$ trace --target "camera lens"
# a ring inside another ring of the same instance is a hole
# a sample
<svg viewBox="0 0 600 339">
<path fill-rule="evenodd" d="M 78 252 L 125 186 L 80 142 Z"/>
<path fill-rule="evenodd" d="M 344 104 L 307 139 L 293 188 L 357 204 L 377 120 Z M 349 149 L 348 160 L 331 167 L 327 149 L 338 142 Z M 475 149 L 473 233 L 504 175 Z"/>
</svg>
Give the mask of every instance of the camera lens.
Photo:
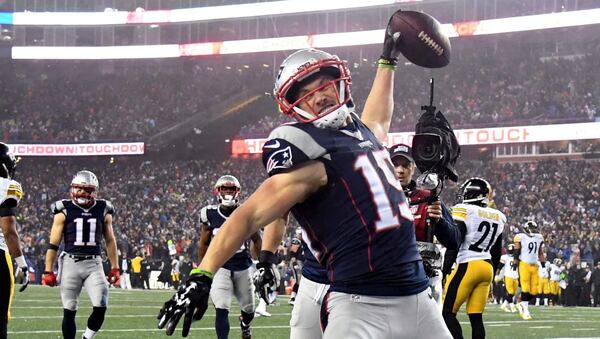
<svg viewBox="0 0 600 339">
<path fill-rule="evenodd" d="M 421 144 L 419 145 L 418 145 L 416 150 L 419 155 L 420 158 L 426 161 L 434 161 L 439 160 L 439 149 L 438 145 L 432 144 Z"/>
</svg>

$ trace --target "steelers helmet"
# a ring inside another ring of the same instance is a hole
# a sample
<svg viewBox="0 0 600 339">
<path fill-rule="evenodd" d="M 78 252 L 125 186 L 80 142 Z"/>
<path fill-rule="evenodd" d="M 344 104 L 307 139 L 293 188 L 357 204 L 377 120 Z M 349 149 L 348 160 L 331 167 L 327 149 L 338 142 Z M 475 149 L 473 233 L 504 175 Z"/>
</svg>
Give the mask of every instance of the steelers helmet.
<svg viewBox="0 0 600 339">
<path fill-rule="evenodd" d="M 539 232 L 539 229 L 537 224 L 535 221 L 529 220 L 531 221 L 527 221 L 523 226 L 523 231 L 529 235 L 531 236 L 532 235 Z"/>
<path fill-rule="evenodd" d="M 487 180 L 478 177 L 474 177 L 465 181 L 461 186 L 458 193 L 459 197 L 458 198 L 460 202 L 465 203 L 477 205 L 484 207 L 486 207 L 490 204 L 492 195 L 492 190 L 491 186 Z"/>
<path fill-rule="evenodd" d="M 511 244 L 508 244 L 507 249 L 507 253 L 511 255 L 513 255 L 515 252 L 515 245 L 513 243 L 509 243 Z"/>
<path fill-rule="evenodd" d="M 228 207 L 233 206 L 238 202 L 239 196 L 241 190 L 241 186 L 237 178 L 232 175 L 222 175 L 217 181 L 214 187 L 214 194 L 216 195 L 219 202 L 221 204 Z"/>
<path fill-rule="evenodd" d="M 10 179 L 14 178 L 15 169 L 17 165 L 17 161 L 14 155 L 10 151 L 9 147 L 4 143 L 0 142 L 0 177 Z"/>
</svg>

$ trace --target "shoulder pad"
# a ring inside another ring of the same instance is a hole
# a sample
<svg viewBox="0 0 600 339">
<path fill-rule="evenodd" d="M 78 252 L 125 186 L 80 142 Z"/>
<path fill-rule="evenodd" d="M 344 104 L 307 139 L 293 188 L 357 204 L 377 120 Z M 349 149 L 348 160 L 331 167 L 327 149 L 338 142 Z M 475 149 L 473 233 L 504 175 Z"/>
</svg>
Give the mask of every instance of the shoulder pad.
<svg viewBox="0 0 600 339">
<path fill-rule="evenodd" d="M 208 224 L 208 215 L 207 217 L 208 212 L 206 212 L 210 209 L 214 209 L 212 205 L 208 205 L 208 206 L 203 207 L 200 212 L 200 222 L 206 224 Z"/>
<path fill-rule="evenodd" d="M 114 205 L 110 201 L 106 200 L 104 200 L 106 204 L 104 214 L 106 216 L 108 214 L 114 215 L 115 211 Z"/>
<path fill-rule="evenodd" d="M 458 204 L 454 206 L 453 206 L 451 210 L 451 214 L 453 218 L 453 219 L 464 222 L 468 214 L 467 205 L 463 204 Z"/>
<path fill-rule="evenodd" d="M 312 160 L 318 159 L 327 153 L 327 150 L 318 143 L 315 140 L 310 134 L 296 125 L 283 125 L 272 131 L 263 147 L 262 160 L 267 172 L 270 176 L 293 167 L 294 166 Z"/>
<path fill-rule="evenodd" d="M 58 200 L 51 204 L 51 210 L 53 214 L 64 213 L 66 216 L 66 208 L 63 200 Z"/>
<path fill-rule="evenodd" d="M 24 194 L 20 183 L 14 180 L 3 179 L 2 184 L 2 193 L 5 193 L 5 195 L 0 194 L 1 199 L 0 204 L 3 207 L 9 208 L 13 208 L 17 207 Z"/>
</svg>

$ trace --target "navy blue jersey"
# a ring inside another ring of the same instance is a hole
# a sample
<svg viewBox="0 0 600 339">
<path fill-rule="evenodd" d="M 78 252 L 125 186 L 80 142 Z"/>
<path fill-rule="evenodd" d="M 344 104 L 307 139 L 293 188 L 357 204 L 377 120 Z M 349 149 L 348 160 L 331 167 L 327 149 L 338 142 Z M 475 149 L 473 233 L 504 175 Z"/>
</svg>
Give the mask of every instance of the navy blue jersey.
<svg viewBox="0 0 600 339">
<path fill-rule="evenodd" d="M 320 264 L 310 250 L 307 244 L 302 240 L 302 246 L 304 259 L 302 271 L 302 275 L 306 277 L 312 281 L 323 284 L 329 284 L 328 272 L 326 268 Z"/>
<path fill-rule="evenodd" d="M 200 216 L 200 222 L 207 225 L 212 234 L 212 238 L 219 232 L 220 228 L 237 207 L 237 206 L 225 209 L 220 207 L 219 205 L 209 205 L 201 209 Z M 246 240 L 234 255 L 222 267 L 234 271 L 238 271 L 247 269 L 253 264 L 249 250 L 249 240 Z"/>
<path fill-rule="evenodd" d="M 305 162 L 313 160 L 321 161 L 325 165 L 328 181 L 327 185 L 290 210 L 303 228 L 304 240 L 319 263 L 327 268 L 332 290 L 347 293 L 374 295 L 411 295 L 419 293 L 427 288 L 428 284 L 417 249 L 412 215 L 401 186 L 394 173 L 388 151 L 356 115 L 352 113 L 352 123 L 340 130 L 319 128 L 311 124 L 294 123 L 280 126 L 271 133 L 263 148 L 263 162 L 270 177 Z"/>
<path fill-rule="evenodd" d="M 53 203 L 51 207 L 53 214 L 63 213 L 66 217 L 63 230 L 64 248 L 65 252 L 73 254 L 101 255 L 101 244 L 104 234 L 104 230 L 105 226 L 104 222 L 107 214 L 114 214 L 114 208 L 111 202 L 106 200 L 96 199 L 94 203 L 91 207 L 87 208 L 82 207 L 70 200 L 60 200 Z"/>
</svg>

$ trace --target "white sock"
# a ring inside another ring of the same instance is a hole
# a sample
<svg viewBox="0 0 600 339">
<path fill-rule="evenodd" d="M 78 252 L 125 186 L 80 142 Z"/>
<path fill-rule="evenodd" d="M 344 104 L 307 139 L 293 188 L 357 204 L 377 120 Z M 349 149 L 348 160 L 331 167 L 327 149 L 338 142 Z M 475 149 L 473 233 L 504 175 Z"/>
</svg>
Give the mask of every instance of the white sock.
<svg viewBox="0 0 600 339">
<path fill-rule="evenodd" d="M 261 298 L 260 297 L 259 303 L 256 309 L 257 312 L 264 313 L 266 310 L 266 302 Z"/>
<path fill-rule="evenodd" d="M 527 301 L 522 301 L 521 303 L 524 309 L 527 310 L 528 310 L 528 306 L 529 302 Z"/>
<path fill-rule="evenodd" d="M 83 335 L 83 337 L 86 339 L 91 339 L 95 338 L 97 332 L 92 330 L 88 328 L 87 327 Z"/>
</svg>

